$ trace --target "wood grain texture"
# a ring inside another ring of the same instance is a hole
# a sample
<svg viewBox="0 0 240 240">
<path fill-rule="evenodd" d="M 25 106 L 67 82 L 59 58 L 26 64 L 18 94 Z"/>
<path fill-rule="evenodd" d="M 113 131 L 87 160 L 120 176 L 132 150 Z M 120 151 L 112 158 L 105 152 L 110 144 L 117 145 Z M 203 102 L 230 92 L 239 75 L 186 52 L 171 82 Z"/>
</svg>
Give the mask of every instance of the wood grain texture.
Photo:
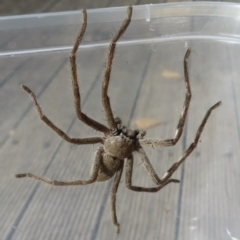
<svg viewBox="0 0 240 240">
<path fill-rule="evenodd" d="M 48 12 L 69 11 L 76 10 L 84 8 L 88 9 L 99 8 L 114 7 L 132 5 L 157 4 L 161 3 L 180 2 L 191 2 L 191 0 L 159 0 L 127 0 L 129 1 L 123 0 L 104 0 L 100 1 L 78 0 L 43 0 L 39 1 L 31 0 L 2 0 L 0 6 L 0 15 L 13 15 L 22 14 L 39 13 Z M 232 1 L 228 0 L 224 2 L 236 2 L 236 3 L 240 2 L 239 0 Z"/>
<path fill-rule="evenodd" d="M 118 239 L 167 239 L 171 240 L 200 239 L 225 239 L 230 236 L 240 238 L 239 224 L 240 220 L 239 190 L 240 174 L 239 160 L 240 118 L 240 84 L 239 80 L 240 72 L 238 59 L 240 52 L 239 44 L 217 41 L 196 39 L 165 41 L 156 41 L 155 37 L 153 42 L 128 42 L 117 46 L 109 89 L 109 94 L 114 114 L 120 117 L 125 125 L 135 128 L 134 123 L 139 119 L 149 118 L 158 120 L 161 124 L 147 128 L 147 137 L 151 137 L 164 139 L 173 137 L 184 100 L 185 92 L 183 68 L 183 58 L 187 48 L 191 46 L 192 52 L 189 60 L 190 80 L 192 91 L 192 100 L 183 135 L 176 146 L 168 148 L 144 148 L 157 173 L 162 176 L 192 142 L 198 127 L 208 108 L 221 99 L 222 106 L 215 110 L 207 123 L 197 148 L 173 177 L 180 180 L 180 184 L 171 184 L 156 194 L 131 192 L 125 186 L 125 170 L 117 194 L 117 208 L 118 218 L 121 228 Z M 72 239 L 116 239 L 115 229 L 112 225 L 110 206 L 110 193 L 112 181 L 81 187 L 52 187 L 27 179 L 14 179 L 16 173 L 29 172 L 52 179 L 61 180 L 72 180 L 88 177 L 96 150 L 101 145 L 87 146 L 73 146 L 65 142 L 54 132 L 41 122 L 30 98 L 21 88 L 22 83 L 28 86 L 34 91 L 45 114 L 55 123 L 73 137 L 88 137 L 102 134 L 87 127 L 77 119 L 74 109 L 68 58 L 69 50 L 58 52 L 47 52 L 35 55 L 21 55 L 16 57 L 0 58 L 0 202 L 0 235 L 3 240 L 55 239 L 59 240 Z M 88 115 L 102 123 L 106 123 L 101 104 L 101 86 L 107 46 L 98 47 L 90 48 L 81 48 L 77 54 L 77 62 L 83 109 Z M 19 42 L 24 50 L 28 47 L 51 46 L 56 42 L 60 45 L 72 44 L 78 27 L 74 25 L 67 28 L 57 28 L 53 35 L 50 28 L 41 28 L 40 32 L 36 30 L 13 31 L 5 32 L 0 37 L 0 45 L 2 52 L 14 49 Z M 10 0 L 0 5 L 1 14 L 16 14 L 53 11 L 75 10 L 83 7 L 94 8 L 131 4 L 148 4 L 143 0 L 126 2 L 105 0 L 100 2 L 84 1 L 17 1 Z M 167 19 L 154 19 L 150 22 L 144 21 L 139 27 L 138 20 L 131 23 L 126 34 L 151 37 L 154 31 L 158 37 L 174 30 L 165 28 Z M 134 154 L 133 184 L 145 187 L 155 186 L 140 163 L 138 155 Z M 96 29 L 91 36 L 87 29 L 85 41 L 106 41 L 122 23 L 116 22 L 102 30 Z M 185 20 L 180 31 L 195 31 L 201 24 L 201 29 L 214 27 L 213 23 L 196 18 Z M 93 23 L 89 28 L 94 29 Z"/>
</svg>

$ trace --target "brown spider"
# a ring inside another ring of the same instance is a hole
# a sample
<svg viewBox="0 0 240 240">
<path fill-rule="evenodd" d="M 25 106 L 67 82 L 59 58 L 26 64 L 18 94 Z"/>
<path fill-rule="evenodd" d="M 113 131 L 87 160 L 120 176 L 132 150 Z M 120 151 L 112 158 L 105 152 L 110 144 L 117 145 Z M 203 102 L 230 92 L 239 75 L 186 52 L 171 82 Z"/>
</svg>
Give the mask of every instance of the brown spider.
<svg viewBox="0 0 240 240">
<path fill-rule="evenodd" d="M 113 116 L 109 98 L 107 93 L 109 84 L 112 65 L 116 44 L 118 40 L 126 30 L 131 20 L 132 12 L 132 6 L 128 6 L 127 16 L 118 32 L 114 37 L 110 44 L 105 69 L 104 79 L 102 85 L 102 102 L 107 121 L 108 127 L 98 122 L 84 114 L 81 110 L 81 100 L 79 91 L 79 87 L 77 79 L 76 56 L 77 51 L 84 34 L 87 24 L 87 15 L 86 10 L 82 10 L 82 25 L 70 55 L 70 60 L 75 109 L 78 119 L 94 129 L 103 133 L 104 137 L 78 138 L 72 138 L 60 129 L 50 120 L 43 114 L 34 94 L 27 86 L 21 86 L 32 98 L 41 119 L 43 121 L 59 135 L 65 140 L 73 144 L 89 144 L 102 143 L 104 147 L 100 147 L 97 151 L 95 161 L 92 168 L 90 178 L 86 180 L 66 181 L 61 181 L 49 180 L 29 173 L 19 174 L 15 175 L 18 178 L 30 177 L 42 182 L 56 186 L 84 185 L 93 183 L 97 181 L 105 181 L 111 178 L 115 175 L 113 186 L 111 192 L 111 204 L 112 220 L 117 229 L 115 230 L 119 233 L 120 226 L 117 219 L 116 210 L 116 194 L 121 177 L 124 165 L 124 161 L 126 158 L 126 187 L 133 191 L 142 192 L 157 192 L 171 182 L 178 183 L 181 181 L 174 179 L 170 179 L 171 176 L 196 147 L 204 127 L 212 111 L 219 106 L 221 102 L 216 103 L 208 110 L 199 127 L 193 142 L 179 159 L 161 178 L 157 175 L 148 158 L 142 146 L 143 145 L 161 147 L 173 146 L 177 143 L 182 134 L 191 98 L 191 90 L 189 81 L 188 64 L 188 59 L 190 55 L 191 49 L 189 48 L 186 53 L 184 59 L 184 68 L 186 91 L 186 96 L 182 112 L 179 120 L 174 138 L 165 140 L 143 138 L 145 137 L 145 131 L 139 130 L 132 130 L 122 125 L 121 119 Z M 132 186 L 133 154 L 134 150 L 138 153 L 142 162 L 153 182 L 159 186 L 151 188 Z"/>
</svg>

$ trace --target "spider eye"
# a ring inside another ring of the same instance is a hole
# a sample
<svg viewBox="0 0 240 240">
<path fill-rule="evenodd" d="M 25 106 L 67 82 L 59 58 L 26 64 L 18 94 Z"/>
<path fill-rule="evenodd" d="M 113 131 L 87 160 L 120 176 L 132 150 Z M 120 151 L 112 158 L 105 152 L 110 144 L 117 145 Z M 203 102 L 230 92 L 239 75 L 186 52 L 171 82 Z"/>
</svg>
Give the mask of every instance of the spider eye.
<svg viewBox="0 0 240 240">
<path fill-rule="evenodd" d="M 122 127 L 122 131 L 125 135 L 127 133 L 127 129 L 126 126 L 124 126 Z"/>
<path fill-rule="evenodd" d="M 141 138 L 142 138 L 146 135 L 146 131 L 142 130 L 140 130 L 138 136 L 136 137 Z"/>
<path fill-rule="evenodd" d="M 146 135 L 146 131 L 144 130 L 142 130 L 138 133 L 142 136 L 145 136 Z"/>
<path fill-rule="evenodd" d="M 128 134 L 127 132 L 128 137 L 133 138 L 135 137 L 135 131 L 133 131 L 130 129 L 128 129 Z"/>
<path fill-rule="evenodd" d="M 118 117 L 114 117 L 114 120 L 116 124 L 121 124 L 122 122 L 122 120 Z"/>
<path fill-rule="evenodd" d="M 139 130 L 134 130 L 134 133 L 136 137 L 139 133 Z"/>
</svg>

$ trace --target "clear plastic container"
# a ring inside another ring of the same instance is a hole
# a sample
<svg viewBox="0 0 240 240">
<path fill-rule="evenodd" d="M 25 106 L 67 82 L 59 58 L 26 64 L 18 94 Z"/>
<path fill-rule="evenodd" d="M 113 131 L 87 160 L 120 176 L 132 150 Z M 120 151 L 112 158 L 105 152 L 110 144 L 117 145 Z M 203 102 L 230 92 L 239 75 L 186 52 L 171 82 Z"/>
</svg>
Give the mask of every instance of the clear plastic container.
<svg viewBox="0 0 240 240">
<path fill-rule="evenodd" d="M 147 128 L 147 137 L 166 139 L 174 136 L 185 95 L 185 89 L 183 67 L 183 58 L 187 48 L 191 47 L 192 51 L 189 61 L 189 68 L 192 93 L 192 99 L 183 134 L 177 145 L 169 148 L 145 148 L 150 160 L 159 176 L 162 176 L 192 142 L 199 125 L 209 107 L 221 100 L 223 104 L 213 112 L 207 123 L 197 147 L 173 176 L 181 181 L 180 184 L 171 184 L 156 194 L 132 192 L 125 187 L 124 172 L 117 196 L 117 213 L 121 229 L 118 237 L 111 219 L 110 196 L 112 181 L 77 187 L 52 187 L 31 179 L 15 179 L 14 174 L 27 172 L 57 180 L 74 180 L 88 177 L 96 149 L 100 146 L 73 146 L 65 142 L 39 119 L 32 101 L 20 87 L 23 83 L 33 90 L 45 114 L 58 126 L 72 136 L 81 137 L 101 135 L 78 121 L 74 110 L 68 56 L 81 22 L 81 11 L 6 17 L 0 17 L 0 109 L 1 113 L 0 162 L 0 235 L 3 240 L 30 239 L 166 239 L 171 240 L 196 239 L 213 240 L 240 239 L 240 192 L 239 188 L 240 176 L 240 70 L 239 66 L 240 46 L 240 4 L 199 2 L 134 6 L 132 21 L 127 30 L 118 43 L 112 71 L 109 93 L 114 114 L 121 117 L 125 125 L 135 128 Z M 106 56 L 109 43 L 125 17 L 127 7 L 89 10 L 87 30 L 80 48 L 77 61 L 81 91 L 83 111 L 93 118 L 106 124 L 101 104 L 101 84 Z M 148 187 L 155 186 L 142 166 L 138 155 L 134 154 L 134 165 L 133 184 Z"/>
</svg>

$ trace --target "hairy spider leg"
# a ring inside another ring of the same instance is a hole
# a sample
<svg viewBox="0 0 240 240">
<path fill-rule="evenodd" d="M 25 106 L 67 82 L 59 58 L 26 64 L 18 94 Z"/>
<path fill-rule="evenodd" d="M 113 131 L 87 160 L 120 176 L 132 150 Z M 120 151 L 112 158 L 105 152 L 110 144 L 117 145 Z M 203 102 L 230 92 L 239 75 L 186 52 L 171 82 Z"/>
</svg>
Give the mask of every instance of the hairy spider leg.
<svg viewBox="0 0 240 240">
<path fill-rule="evenodd" d="M 206 123 L 213 110 L 220 106 L 221 102 L 218 102 L 209 109 L 205 115 L 198 129 L 193 142 L 183 154 L 177 162 L 173 164 L 173 166 L 165 173 L 161 179 L 159 178 L 151 164 L 143 148 L 140 145 L 137 150 L 144 166 L 154 183 L 158 185 L 160 185 L 166 182 L 172 175 L 177 169 L 192 152 L 196 147 L 197 145 Z"/>
<path fill-rule="evenodd" d="M 112 219 L 113 223 L 116 227 L 117 228 L 116 230 L 117 234 L 119 233 L 120 229 L 120 224 L 118 223 L 116 209 L 116 195 L 121 178 L 123 169 L 123 164 L 121 168 L 115 175 L 115 177 L 113 185 L 111 191 L 111 205 Z"/>
<path fill-rule="evenodd" d="M 37 101 L 35 94 L 26 86 L 23 85 L 22 88 L 29 94 L 33 101 L 35 105 L 37 111 L 41 120 L 45 123 L 54 131 L 61 137 L 68 142 L 73 144 L 77 144 L 79 145 L 84 144 L 88 144 L 103 143 L 103 138 L 101 137 L 82 138 L 73 138 L 69 136 L 63 131 L 54 124 L 48 117 L 44 115 L 40 106 Z"/>
<path fill-rule="evenodd" d="M 104 133 L 108 133 L 109 129 L 104 125 L 87 116 L 87 115 L 82 112 L 81 107 L 81 98 L 79 90 L 78 78 L 77 74 L 76 55 L 76 53 L 78 49 L 84 35 L 87 25 L 87 13 L 85 9 L 83 9 L 82 12 L 82 25 L 78 34 L 75 42 L 69 57 L 71 70 L 72 83 L 74 98 L 74 104 L 76 113 L 78 118 L 83 122 L 89 126 L 96 130 Z"/>
<path fill-rule="evenodd" d="M 119 30 L 112 40 L 109 46 L 107 59 L 105 68 L 104 79 L 102 83 L 102 102 L 106 117 L 108 125 L 111 130 L 113 130 L 117 129 L 117 124 L 114 118 L 110 104 L 110 100 L 108 96 L 108 89 L 110 78 L 112 66 L 112 64 L 115 52 L 116 44 L 119 39 L 123 34 L 127 28 L 131 21 L 132 11 L 132 6 L 129 6 L 127 11 L 127 15 Z"/>
<path fill-rule="evenodd" d="M 182 112 L 180 116 L 175 135 L 173 139 L 162 140 L 156 139 L 140 139 L 139 141 L 141 145 L 155 146 L 158 147 L 172 146 L 176 144 L 180 138 L 182 134 L 185 123 L 186 118 L 188 111 L 191 99 L 192 94 L 189 80 L 189 76 L 188 61 L 191 51 L 191 47 L 190 49 L 189 47 L 185 54 L 184 59 L 184 70 L 185 82 L 186 90 L 187 90 L 184 103 Z"/>
<path fill-rule="evenodd" d="M 90 184 L 96 181 L 98 176 L 98 171 L 101 163 L 103 151 L 103 148 L 98 148 L 93 166 L 93 168 L 92 173 L 89 179 L 85 180 L 64 181 L 60 181 L 52 180 L 46 178 L 40 177 L 30 173 L 18 174 L 15 175 L 16 178 L 22 178 L 27 177 L 32 178 L 38 181 L 45 182 L 43 183 L 49 184 L 55 186 L 70 186 L 81 185 L 85 185 Z"/>
</svg>

